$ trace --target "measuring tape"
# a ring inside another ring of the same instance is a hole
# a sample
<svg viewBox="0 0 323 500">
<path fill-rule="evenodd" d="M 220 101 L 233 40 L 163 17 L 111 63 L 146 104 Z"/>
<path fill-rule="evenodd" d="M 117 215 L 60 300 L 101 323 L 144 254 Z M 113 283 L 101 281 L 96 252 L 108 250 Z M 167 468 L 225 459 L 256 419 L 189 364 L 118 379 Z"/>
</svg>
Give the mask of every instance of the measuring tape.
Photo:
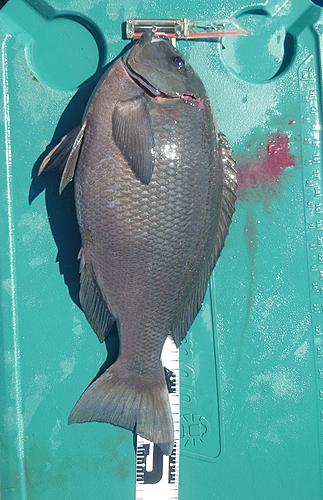
<svg viewBox="0 0 323 500">
<path fill-rule="evenodd" d="M 162 361 L 167 373 L 167 383 L 174 425 L 174 447 L 171 456 L 163 455 L 159 447 L 137 435 L 136 462 L 136 500 L 178 500 L 179 449 L 180 445 L 180 402 L 179 379 L 179 351 L 172 340 L 168 337 L 165 343 L 162 354 Z"/>
<path fill-rule="evenodd" d="M 318 93 L 317 84 L 316 66 L 314 56 L 310 55 L 299 69 L 299 76 L 302 146 L 303 184 L 305 210 L 308 265 L 310 292 L 311 318 L 314 341 L 318 405 L 319 411 L 318 420 L 320 432 L 320 442 L 321 468 L 323 464 L 323 209 L 321 131 Z"/>
</svg>

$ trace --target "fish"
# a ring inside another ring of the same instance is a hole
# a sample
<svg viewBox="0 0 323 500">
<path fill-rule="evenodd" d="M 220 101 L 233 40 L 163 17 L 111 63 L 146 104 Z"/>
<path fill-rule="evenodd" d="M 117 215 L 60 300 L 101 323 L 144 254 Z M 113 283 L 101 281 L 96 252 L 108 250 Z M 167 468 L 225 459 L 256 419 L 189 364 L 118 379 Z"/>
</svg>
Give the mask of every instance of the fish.
<svg viewBox="0 0 323 500">
<path fill-rule="evenodd" d="M 170 455 L 173 449 L 174 435 L 173 421 L 161 355 L 166 338 L 170 335 L 179 348 L 202 305 L 210 275 L 222 250 L 234 211 L 237 183 L 235 164 L 225 136 L 220 131 L 214 116 L 208 95 L 202 81 L 186 59 L 172 44 L 168 36 L 146 32 L 125 54 L 117 59 L 104 74 L 89 102 L 81 124 L 62 138 L 42 162 L 39 173 L 53 171 L 61 174 L 59 193 L 73 180 L 77 219 L 81 235 L 80 264 L 80 303 L 87 319 L 100 341 L 104 342 L 113 325 L 117 325 L 120 349 L 116 361 L 87 388 L 76 403 L 68 419 L 68 424 L 94 421 L 109 423 L 132 431 L 159 446 L 163 454 Z"/>
</svg>

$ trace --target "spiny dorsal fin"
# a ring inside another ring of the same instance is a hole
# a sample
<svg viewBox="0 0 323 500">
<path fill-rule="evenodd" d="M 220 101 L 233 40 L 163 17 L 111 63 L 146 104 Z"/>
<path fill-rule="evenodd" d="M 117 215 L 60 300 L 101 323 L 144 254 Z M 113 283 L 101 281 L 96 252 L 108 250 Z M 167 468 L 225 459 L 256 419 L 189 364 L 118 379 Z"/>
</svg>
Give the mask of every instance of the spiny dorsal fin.
<svg viewBox="0 0 323 500">
<path fill-rule="evenodd" d="M 237 173 L 235 169 L 235 162 L 231 157 L 231 151 L 226 140 L 224 135 L 219 133 L 219 147 L 222 161 L 223 171 L 223 186 L 221 208 L 219 216 L 218 225 L 214 250 L 209 261 L 201 274 L 199 283 L 188 297 L 186 308 L 171 328 L 171 335 L 177 347 L 181 344 L 201 307 L 206 291 L 209 277 L 223 248 L 225 239 L 227 235 L 234 211 L 234 205 L 236 198 L 235 192 L 237 187 Z"/>
<path fill-rule="evenodd" d="M 115 320 L 114 316 L 110 312 L 105 300 L 104 299 L 95 278 L 92 266 L 86 263 L 83 250 L 82 248 L 79 254 L 80 260 L 80 292 L 79 294 L 80 302 L 87 319 L 101 342 L 103 343 Z"/>
<path fill-rule="evenodd" d="M 234 206 L 236 200 L 237 178 L 237 173 L 235 167 L 236 162 L 231 158 L 231 150 L 224 135 L 220 132 L 219 138 L 223 169 L 223 194 L 221 208 L 218 225 L 216 245 L 215 248 L 215 252 L 212 258 L 213 266 L 215 264 L 222 250 L 235 209 Z"/>
<path fill-rule="evenodd" d="M 119 148 L 136 177 L 143 183 L 148 185 L 152 176 L 154 165 L 154 157 L 153 152 L 154 144 L 154 140 L 150 117 L 145 94 L 143 93 L 125 101 L 118 101 L 114 109 L 112 116 L 112 130 L 114 139 Z"/>
<path fill-rule="evenodd" d="M 69 182 L 73 179 L 76 166 L 80 151 L 86 125 L 86 121 L 84 124 L 77 127 L 71 131 L 61 139 L 60 143 L 56 145 L 44 159 L 39 169 L 38 175 L 45 171 L 48 172 L 52 171 L 53 172 L 62 173 L 62 177 L 59 190 L 60 194 Z"/>
</svg>

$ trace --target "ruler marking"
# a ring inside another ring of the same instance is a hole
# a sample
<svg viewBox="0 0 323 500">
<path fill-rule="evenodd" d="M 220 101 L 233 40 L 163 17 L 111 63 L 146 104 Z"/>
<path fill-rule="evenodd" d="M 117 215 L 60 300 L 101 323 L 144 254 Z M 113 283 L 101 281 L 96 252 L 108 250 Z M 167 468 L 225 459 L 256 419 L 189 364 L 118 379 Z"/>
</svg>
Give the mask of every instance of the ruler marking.
<svg viewBox="0 0 323 500">
<path fill-rule="evenodd" d="M 136 472 L 136 500 L 170 500 L 178 500 L 179 455 L 180 423 L 179 365 L 179 352 L 171 338 L 167 338 L 162 355 L 162 362 L 166 369 L 166 377 L 168 390 L 174 425 L 174 447 L 172 453 L 169 457 L 161 453 L 159 447 L 137 435 Z"/>
<path fill-rule="evenodd" d="M 306 229 L 309 285 L 310 289 L 310 309 L 312 323 L 317 389 L 318 411 L 318 421 L 319 435 L 323 438 L 323 315 L 323 233 L 323 218 L 322 177 L 321 173 L 322 163 L 322 150 L 317 81 L 314 56 L 310 55 L 299 68 L 300 108 L 301 114 L 302 149 L 303 165 L 303 183 Z M 323 439 L 319 440 L 320 451 L 321 481 L 323 468 Z"/>
</svg>

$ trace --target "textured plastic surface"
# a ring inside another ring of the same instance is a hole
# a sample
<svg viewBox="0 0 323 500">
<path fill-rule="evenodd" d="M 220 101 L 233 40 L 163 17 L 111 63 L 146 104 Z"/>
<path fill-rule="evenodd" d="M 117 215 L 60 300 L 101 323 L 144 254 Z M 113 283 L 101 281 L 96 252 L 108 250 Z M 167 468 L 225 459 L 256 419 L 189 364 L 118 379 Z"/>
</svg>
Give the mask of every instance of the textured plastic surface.
<svg viewBox="0 0 323 500">
<path fill-rule="evenodd" d="M 161 2 L 74 0 L 9 0 L 0 11 L 1 63 L 0 166 L 0 253 L 1 300 L 0 371 L 1 444 L 1 494 L 3 499 L 49 500 L 58 498 L 133 499 L 135 488 L 135 459 L 132 433 L 104 424 L 67 425 L 67 417 L 76 400 L 106 360 L 106 348 L 99 344 L 77 304 L 79 238 L 72 201 L 72 185 L 59 198 L 57 177 L 36 178 L 37 169 L 50 141 L 52 146 L 80 120 L 88 98 L 105 64 L 117 57 L 128 43 L 122 39 L 121 24 L 128 18 L 175 17 L 204 18 L 237 16 L 253 33 L 252 37 L 223 39 L 223 44 L 179 41 L 178 46 L 198 72 L 208 89 L 221 130 L 226 134 L 237 161 L 240 186 L 236 212 L 224 250 L 210 284 L 204 305 L 181 349 L 181 398 L 182 430 L 179 499 L 256 500 L 318 500 L 322 498 L 323 428 L 323 232 L 321 100 L 322 85 L 323 11 L 309 0 L 249 0 L 215 1 Z M 112 338 L 108 356 L 114 357 Z"/>
</svg>

